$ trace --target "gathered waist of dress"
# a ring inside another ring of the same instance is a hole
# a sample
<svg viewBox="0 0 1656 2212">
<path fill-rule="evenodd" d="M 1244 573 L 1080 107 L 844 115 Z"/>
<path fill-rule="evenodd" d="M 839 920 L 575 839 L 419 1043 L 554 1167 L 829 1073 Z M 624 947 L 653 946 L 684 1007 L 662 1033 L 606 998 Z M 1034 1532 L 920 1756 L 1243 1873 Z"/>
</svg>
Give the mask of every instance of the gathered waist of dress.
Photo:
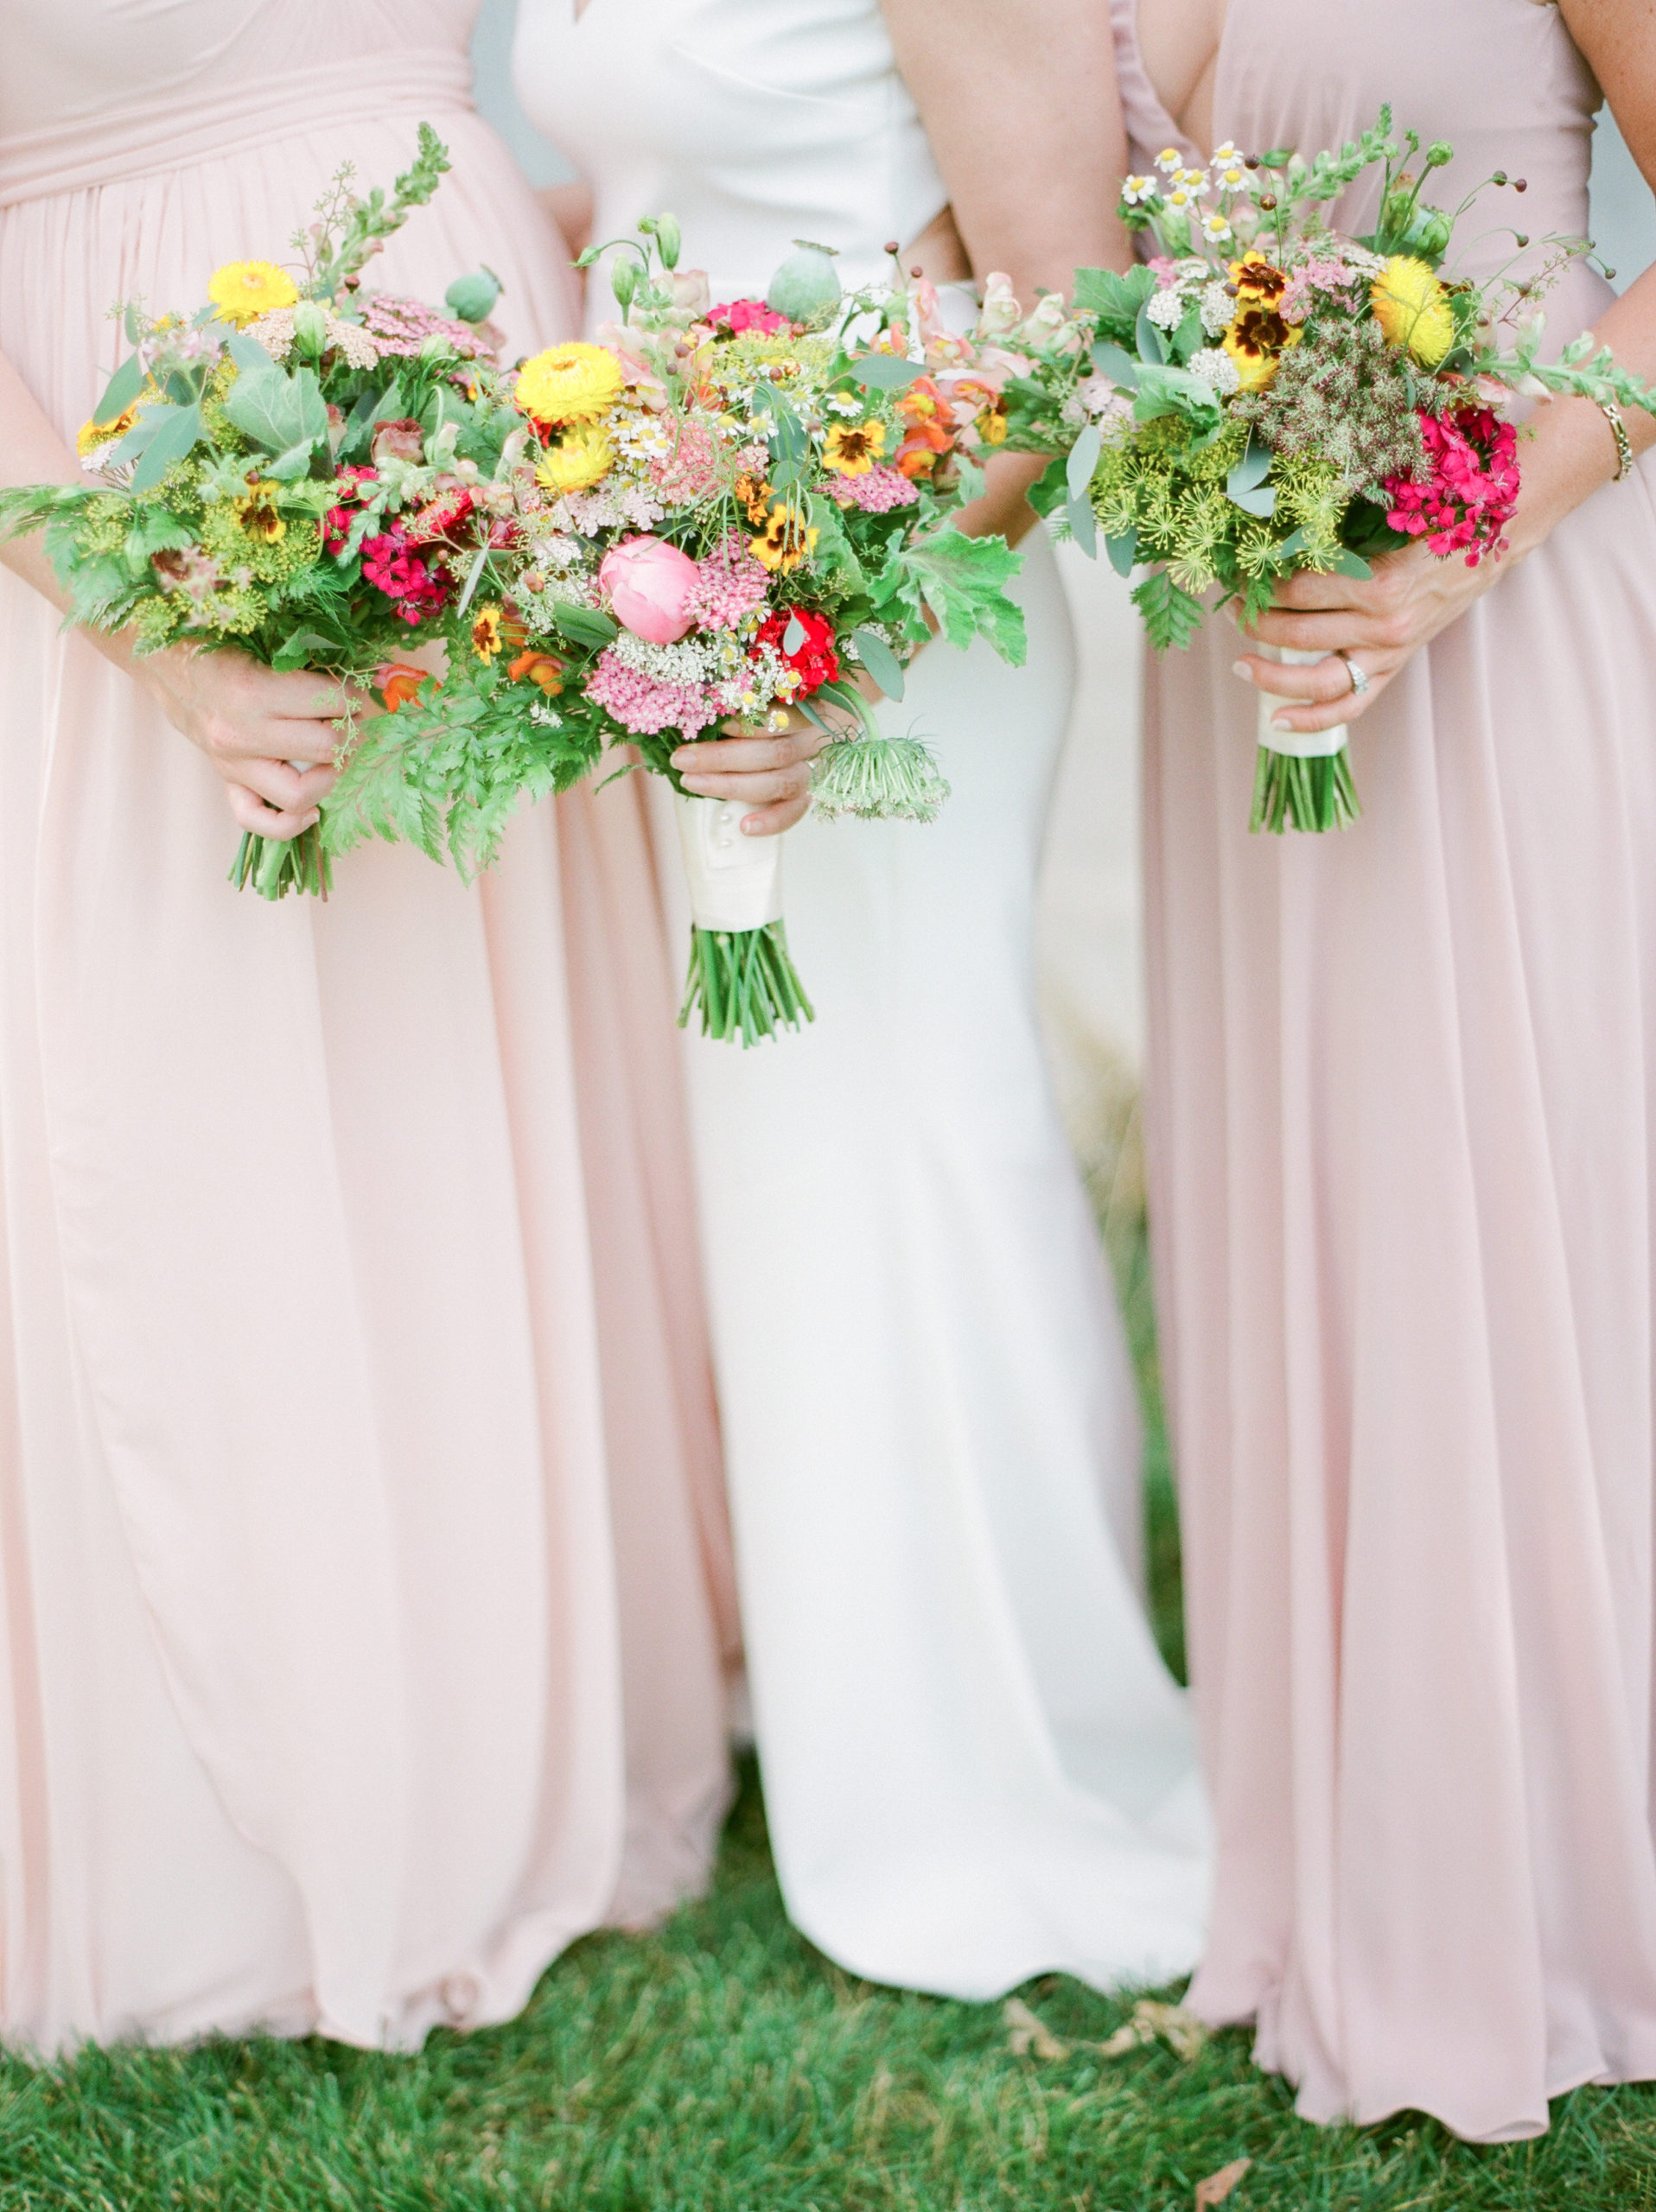
<svg viewBox="0 0 1656 2212">
<path fill-rule="evenodd" d="M 35 131 L 0 137 L 0 209 L 24 201 L 90 189 L 232 156 L 242 150 L 334 127 L 359 129 L 366 115 L 363 87 L 344 80 L 337 59 L 311 68 L 253 79 L 218 88 L 189 87 L 128 107 L 90 113 Z M 376 120 L 404 116 L 440 124 L 444 111 L 472 111 L 469 60 L 463 53 L 447 48 L 404 49 L 377 58 L 371 105 L 366 111 Z"/>
</svg>

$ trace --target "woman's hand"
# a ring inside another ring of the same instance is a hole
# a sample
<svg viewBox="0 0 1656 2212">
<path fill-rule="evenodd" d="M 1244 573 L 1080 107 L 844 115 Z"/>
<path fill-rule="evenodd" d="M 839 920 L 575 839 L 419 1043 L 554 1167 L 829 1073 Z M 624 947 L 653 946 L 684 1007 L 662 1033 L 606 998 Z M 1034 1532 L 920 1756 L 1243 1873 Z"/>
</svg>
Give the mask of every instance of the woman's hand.
<svg viewBox="0 0 1656 2212">
<path fill-rule="evenodd" d="M 130 661 L 131 674 L 155 698 L 170 721 L 206 754 L 225 783 L 231 811 L 239 827 L 265 838 L 290 840 L 315 823 L 319 803 L 334 785 L 338 722 L 353 704 L 344 687 L 331 679 L 303 671 L 278 673 L 231 648 L 208 651 L 181 645 Z M 356 712 L 373 711 L 371 702 L 358 701 Z"/>
<path fill-rule="evenodd" d="M 811 761 L 829 741 L 828 735 L 797 710 L 790 710 L 786 730 L 755 734 L 750 726 L 735 720 L 722 726 L 729 734 L 719 740 L 698 741 L 681 747 L 671 758 L 687 791 L 696 795 L 748 804 L 757 810 L 743 817 L 740 827 L 746 836 L 778 836 L 801 820 L 810 804 Z"/>
<path fill-rule="evenodd" d="M 1315 665 L 1294 666 L 1250 655 L 1234 664 L 1234 672 L 1263 691 L 1305 704 L 1276 709 L 1272 722 L 1286 731 L 1315 732 L 1360 720 L 1409 659 L 1498 580 L 1507 562 L 1486 556 L 1472 569 L 1461 556 L 1441 559 L 1417 543 L 1377 558 L 1367 580 L 1303 571 L 1277 585 L 1275 604 L 1242 632 L 1274 645 L 1332 656 Z M 1354 690 L 1347 662 L 1369 678 L 1366 690 Z"/>
</svg>

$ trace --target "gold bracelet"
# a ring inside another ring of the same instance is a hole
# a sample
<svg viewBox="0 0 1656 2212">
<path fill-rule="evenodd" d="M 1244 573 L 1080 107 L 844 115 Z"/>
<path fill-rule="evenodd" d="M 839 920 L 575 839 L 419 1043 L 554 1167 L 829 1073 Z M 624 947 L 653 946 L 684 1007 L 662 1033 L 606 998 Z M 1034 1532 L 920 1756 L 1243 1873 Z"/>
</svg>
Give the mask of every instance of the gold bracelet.
<svg viewBox="0 0 1656 2212">
<path fill-rule="evenodd" d="M 1632 473 L 1634 467 L 1634 454 L 1619 404 L 1613 401 L 1600 400 L 1595 402 L 1608 423 L 1615 438 L 1618 454 L 1618 467 L 1614 481 L 1622 481 Z"/>
</svg>

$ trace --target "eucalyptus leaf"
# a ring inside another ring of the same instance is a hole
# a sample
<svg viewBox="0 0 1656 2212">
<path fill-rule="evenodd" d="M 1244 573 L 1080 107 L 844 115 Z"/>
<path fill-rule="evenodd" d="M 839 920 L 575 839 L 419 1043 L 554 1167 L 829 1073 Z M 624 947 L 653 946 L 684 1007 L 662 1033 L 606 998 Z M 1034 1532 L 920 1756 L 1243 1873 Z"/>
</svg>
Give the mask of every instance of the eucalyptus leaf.
<svg viewBox="0 0 1656 2212">
<path fill-rule="evenodd" d="M 1226 479 L 1226 494 L 1234 500 L 1244 493 L 1254 491 L 1264 483 L 1270 472 L 1271 455 L 1269 448 L 1257 440 L 1251 439 L 1246 448 L 1231 469 Z"/>
<path fill-rule="evenodd" d="M 99 458 L 104 465 L 118 465 L 138 457 L 157 435 L 168 416 L 176 411 L 169 407 L 156 404 L 143 408 L 133 428 L 117 443 L 106 450 Z"/>
<path fill-rule="evenodd" d="M 1100 425 L 1090 422 L 1081 432 L 1070 453 L 1067 466 L 1067 485 L 1072 501 L 1081 500 L 1090 484 L 1102 451 L 1103 435 Z"/>
<path fill-rule="evenodd" d="M 1328 571 L 1359 580 L 1368 580 L 1374 573 L 1370 564 L 1355 553 L 1342 548 Z"/>
<path fill-rule="evenodd" d="M 866 387 L 894 391 L 906 389 L 925 372 L 924 365 L 908 360 L 899 356 L 870 352 L 853 358 L 850 369 L 858 383 Z"/>
<path fill-rule="evenodd" d="M 791 613 L 781 640 L 781 652 L 785 657 L 796 653 L 806 644 L 809 634 L 796 612 Z"/>
<path fill-rule="evenodd" d="M 140 357 L 135 353 L 117 370 L 105 390 L 92 418 L 96 424 L 104 425 L 114 421 L 137 398 L 144 385 L 145 373 Z"/>
<path fill-rule="evenodd" d="M 850 634 L 864 668 L 888 698 L 900 702 L 904 696 L 905 677 L 902 666 L 882 638 L 867 627 L 857 627 Z"/>
<path fill-rule="evenodd" d="M 1164 364 L 1169 357 L 1168 343 L 1161 328 L 1150 319 L 1148 303 L 1140 309 L 1136 326 L 1135 339 L 1141 357 L 1147 363 L 1156 365 Z"/>
<path fill-rule="evenodd" d="M 1092 360 L 1096 370 L 1120 388 L 1131 391 L 1137 391 L 1140 379 L 1140 366 L 1123 348 L 1109 341 L 1099 341 L 1091 349 Z"/>
<path fill-rule="evenodd" d="M 1275 487 L 1265 486 L 1254 490 L 1229 494 L 1232 503 L 1249 514 L 1259 518 L 1269 518 L 1274 515 L 1277 501 Z"/>
<path fill-rule="evenodd" d="M 174 463 L 185 458 L 205 433 L 199 404 L 170 410 L 141 456 L 132 479 L 131 489 L 140 493 L 156 485 Z"/>
<path fill-rule="evenodd" d="M 1066 512 L 1072 536 L 1080 550 L 1089 558 L 1096 558 L 1098 534 L 1096 517 L 1090 502 L 1085 498 L 1077 496 L 1068 501 Z"/>
<path fill-rule="evenodd" d="M 1137 535 L 1136 528 L 1130 528 L 1126 532 L 1106 535 L 1105 549 L 1112 569 L 1124 578 L 1131 576 L 1137 560 Z"/>
</svg>

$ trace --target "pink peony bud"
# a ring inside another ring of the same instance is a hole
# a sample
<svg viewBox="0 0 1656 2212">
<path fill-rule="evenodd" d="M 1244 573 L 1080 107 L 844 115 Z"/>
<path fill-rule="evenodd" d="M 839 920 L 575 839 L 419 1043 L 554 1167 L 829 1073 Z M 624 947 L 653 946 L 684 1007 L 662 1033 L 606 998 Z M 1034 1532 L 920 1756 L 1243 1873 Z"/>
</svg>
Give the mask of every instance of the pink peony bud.
<svg viewBox="0 0 1656 2212">
<path fill-rule="evenodd" d="M 677 547 L 653 537 L 641 536 L 627 541 L 607 555 L 599 570 L 601 586 L 608 593 L 614 613 L 627 629 L 648 643 L 665 645 L 678 642 L 691 626 L 693 600 L 701 579 L 697 563 Z"/>
</svg>

